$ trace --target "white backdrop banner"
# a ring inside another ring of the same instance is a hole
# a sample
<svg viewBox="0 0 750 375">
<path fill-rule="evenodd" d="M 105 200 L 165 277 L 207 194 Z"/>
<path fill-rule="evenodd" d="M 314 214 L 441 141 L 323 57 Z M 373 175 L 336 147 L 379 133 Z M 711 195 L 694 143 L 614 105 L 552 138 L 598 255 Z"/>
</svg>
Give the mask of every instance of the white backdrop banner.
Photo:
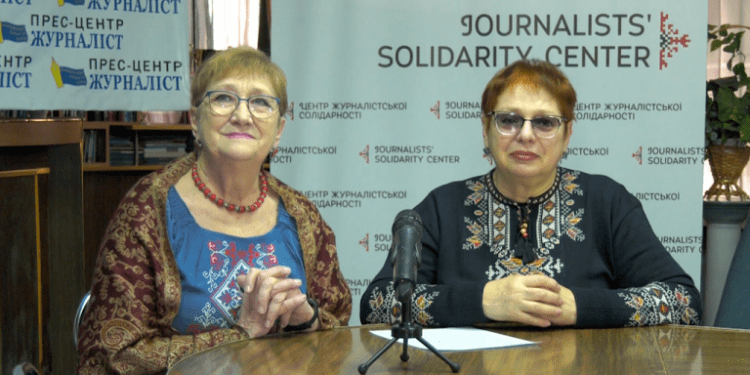
<svg viewBox="0 0 750 375">
<path fill-rule="evenodd" d="M 579 102 L 570 145 L 560 165 L 594 174 L 606 174 L 621 183 L 642 202 L 652 226 L 666 248 L 699 285 L 700 281 L 702 229 L 702 189 L 707 7 L 706 0 L 667 0 L 636 2 L 589 0 L 558 2 L 535 0 L 514 3 L 491 1 L 374 1 L 331 0 L 311 2 L 273 1 L 272 58 L 287 72 L 291 107 L 279 154 L 272 160 L 271 172 L 312 199 L 336 234 L 340 262 L 355 299 L 351 325 L 359 324 L 359 302 L 361 294 L 382 266 L 391 243 L 391 226 L 398 211 L 415 207 L 432 189 L 448 182 L 486 173 L 494 166 L 483 154 L 480 101 L 484 86 L 499 69 L 520 58 L 544 59 L 559 66 L 576 88 Z"/>
<path fill-rule="evenodd" d="M 141 110 L 187 110 L 189 106 L 189 38 L 186 0 L 0 0 L 0 109 Z"/>
</svg>

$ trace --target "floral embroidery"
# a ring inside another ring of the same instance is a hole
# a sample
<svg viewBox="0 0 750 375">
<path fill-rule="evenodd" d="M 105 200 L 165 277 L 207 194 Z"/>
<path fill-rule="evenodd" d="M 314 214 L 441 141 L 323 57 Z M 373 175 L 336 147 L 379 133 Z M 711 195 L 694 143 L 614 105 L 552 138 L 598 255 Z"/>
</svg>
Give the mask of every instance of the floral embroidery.
<svg viewBox="0 0 750 375">
<path fill-rule="evenodd" d="M 192 317 L 195 324 L 191 324 L 190 328 L 202 333 L 210 328 L 218 327 L 227 328 L 239 319 L 239 308 L 242 302 L 242 293 L 236 283 L 237 276 L 247 274 L 251 268 L 266 269 L 278 264 L 277 258 L 274 254 L 275 248 L 273 244 L 258 243 L 250 245 L 247 250 L 237 249 L 235 242 L 231 241 L 208 241 L 207 246 L 211 251 L 210 260 L 211 268 L 201 274 L 206 278 L 210 295 L 209 300 L 202 310 L 202 314 Z M 217 311 L 225 319 L 218 319 Z"/>
<path fill-rule="evenodd" d="M 475 204 L 481 201 L 482 197 L 480 193 L 476 192 L 475 192 L 468 197 L 468 199 L 474 202 Z"/>
<path fill-rule="evenodd" d="M 574 196 L 583 196 L 583 191 L 577 182 L 580 172 L 560 168 L 553 190 L 540 197 L 536 198 L 531 202 L 532 208 L 538 210 L 534 224 L 537 248 L 534 249 L 538 259 L 531 264 L 516 266 L 521 261 L 513 258 L 510 249 L 512 245 L 510 239 L 514 238 L 510 223 L 517 220 L 512 204 L 504 199 L 493 194 L 494 186 L 491 181 L 491 173 L 474 180 L 467 180 L 466 185 L 469 192 L 464 202 L 474 217 L 465 217 L 464 221 L 471 235 L 465 239 L 462 250 L 476 250 L 486 244 L 499 259 L 485 272 L 490 280 L 505 276 L 511 273 L 541 273 L 553 278 L 563 267 L 560 260 L 553 256 L 555 247 L 560 244 L 560 237 L 565 236 L 574 241 L 583 241 L 585 237 L 580 227 L 584 217 L 584 208 L 575 208 L 576 204 Z"/>
<path fill-rule="evenodd" d="M 505 256 L 500 255 L 498 260 L 485 272 L 488 280 L 494 280 L 509 276 L 511 274 L 517 274 L 526 275 L 539 274 L 553 277 L 562 271 L 563 265 L 560 259 L 556 259 L 549 256 L 543 257 L 539 257 L 534 261 L 524 265 L 519 258 L 512 257 L 512 252 L 508 250 Z"/>
<path fill-rule="evenodd" d="M 366 317 L 366 321 L 370 323 L 381 323 L 388 322 L 391 324 L 398 323 L 390 312 L 397 302 L 394 297 L 393 282 L 390 281 L 385 291 L 381 291 L 377 286 L 372 290 L 369 302 L 371 310 L 370 314 Z M 412 296 L 411 307 L 412 318 L 415 322 L 424 326 L 439 326 L 432 315 L 428 313 L 427 309 L 432 305 L 434 300 L 441 293 L 437 291 L 427 292 L 427 285 L 417 285 Z"/>
<path fill-rule="evenodd" d="M 699 321 L 698 314 L 690 305 L 690 298 L 684 286 L 680 285 L 673 290 L 665 283 L 657 282 L 638 288 L 629 288 L 624 292 L 618 294 L 633 311 L 628 321 L 627 326 L 638 326 L 676 323 L 698 325 Z"/>
<path fill-rule="evenodd" d="M 478 180 L 470 184 L 469 188 L 473 191 L 478 192 L 484 190 L 485 188 L 484 184 L 480 181 Z M 483 194 L 480 194 L 476 196 L 480 199 L 482 198 Z"/>
<path fill-rule="evenodd" d="M 200 333 L 210 329 L 222 328 L 225 324 L 222 319 L 218 319 L 215 315 L 217 309 L 211 306 L 210 302 L 206 302 L 206 304 L 201 311 L 203 315 L 194 317 L 197 324 L 189 324 L 187 331 L 194 334 Z"/>
<path fill-rule="evenodd" d="M 475 235 L 480 233 L 481 231 L 481 226 L 479 225 L 475 222 L 474 222 L 469 225 L 467 225 L 467 229 L 472 233 L 475 234 Z"/>
</svg>

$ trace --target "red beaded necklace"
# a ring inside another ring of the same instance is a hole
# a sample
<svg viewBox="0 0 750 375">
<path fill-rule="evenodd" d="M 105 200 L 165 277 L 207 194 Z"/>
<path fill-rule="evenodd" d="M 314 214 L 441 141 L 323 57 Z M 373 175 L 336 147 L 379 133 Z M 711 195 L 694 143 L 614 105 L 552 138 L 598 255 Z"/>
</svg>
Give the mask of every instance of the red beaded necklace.
<svg viewBox="0 0 750 375">
<path fill-rule="evenodd" d="M 224 207 L 230 211 L 234 211 L 240 213 L 256 211 L 262 204 L 267 196 L 267 189 L 268 191 L 267 181 L 264 175 L 260 172 L 261 190 L 260 195 L 256 202 L 249 206 L 240 206 L 226 202 L 221 198 L 219 198 L 216 194 L 211 192 L 206 185 L 199 177 L 197 167 L 197 161 L 192 168 L 192 176 L 197 187 L 206 197 L 215 203 L 220 207 Z"/>
</svg>

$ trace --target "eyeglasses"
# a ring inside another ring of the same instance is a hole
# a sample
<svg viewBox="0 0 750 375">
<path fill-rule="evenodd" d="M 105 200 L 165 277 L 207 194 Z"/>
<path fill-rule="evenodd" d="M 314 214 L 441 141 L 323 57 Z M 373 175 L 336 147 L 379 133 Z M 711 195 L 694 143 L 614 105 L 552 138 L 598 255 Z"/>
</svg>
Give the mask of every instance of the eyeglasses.
<svg viewBox="0 0 750 375">
<path fill-rule="evenodd" d="M 530 122 L 534 133 L 537 137 L 544 138 L 551 138 L 556 135 L 560 126 L 567 121 L 566 117 L 550 115 L 539 116 L 529 119 L 523 118 L 522 116 L 512 112 L 491 112 L 486 115 L 493 117 L 495 125 L 500 134 L 510 136 L 517 135 L 526 121 Z"/>
<path fill-rule="evenodd" d="M 250 112 L 254 117 L 264 119 L 269 118 L 279 110 L 280 99 L 272 96 L 264 95 L 253 95 L 245 99 L 241 98 L 234 93 L 225 91 L 207 91 L 201 101 L 208 97 L 211 110 L 218 115 L 227 115 L 233 113 L 237 108 L 241 101 L 246 101 Z"/>
</svg>

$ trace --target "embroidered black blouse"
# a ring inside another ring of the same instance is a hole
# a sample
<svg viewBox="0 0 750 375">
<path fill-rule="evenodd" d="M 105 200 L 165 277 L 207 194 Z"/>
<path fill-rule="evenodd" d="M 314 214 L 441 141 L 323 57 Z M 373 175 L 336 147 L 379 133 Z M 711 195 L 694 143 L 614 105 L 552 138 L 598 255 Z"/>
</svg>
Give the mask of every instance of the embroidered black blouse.
<svg viewBox="0 0 750 375">
<path fill-rule="evenodd" d="M 502 196 L 495 188 L 490 173 L 463 181 L 452 182 L 433 190 L 415 209 L 421 216 L 424 226 L 422 262 L 412 303 L 413 320 L 425 326 L 461 326 L 489 322 L 482 311 L 482 293 L 485 283 L 513 274 L 546 274 L 573 292 L 577 307 L 577 327 L 605 327 L 668 324 L 699 324 L 702 312 L 701 298 L 692 280 L 666 250 L 654 233 L 638 200 L 620 184 L 605 176 L 588 174 L 559 167 L 555 184 L 548 192 L 520 206 Z M 382 269 L 374 278 L 361 299 L 360 316 L 362 323 L 393 323 L 389 311 L 393 303 L 392 264 L 387 260 Z M 519 242 L 519 227 L 524 215 L 528 215 L 528 238 Z M 526 241 L 534 253 L 517 247 Z"/>
</svg>

